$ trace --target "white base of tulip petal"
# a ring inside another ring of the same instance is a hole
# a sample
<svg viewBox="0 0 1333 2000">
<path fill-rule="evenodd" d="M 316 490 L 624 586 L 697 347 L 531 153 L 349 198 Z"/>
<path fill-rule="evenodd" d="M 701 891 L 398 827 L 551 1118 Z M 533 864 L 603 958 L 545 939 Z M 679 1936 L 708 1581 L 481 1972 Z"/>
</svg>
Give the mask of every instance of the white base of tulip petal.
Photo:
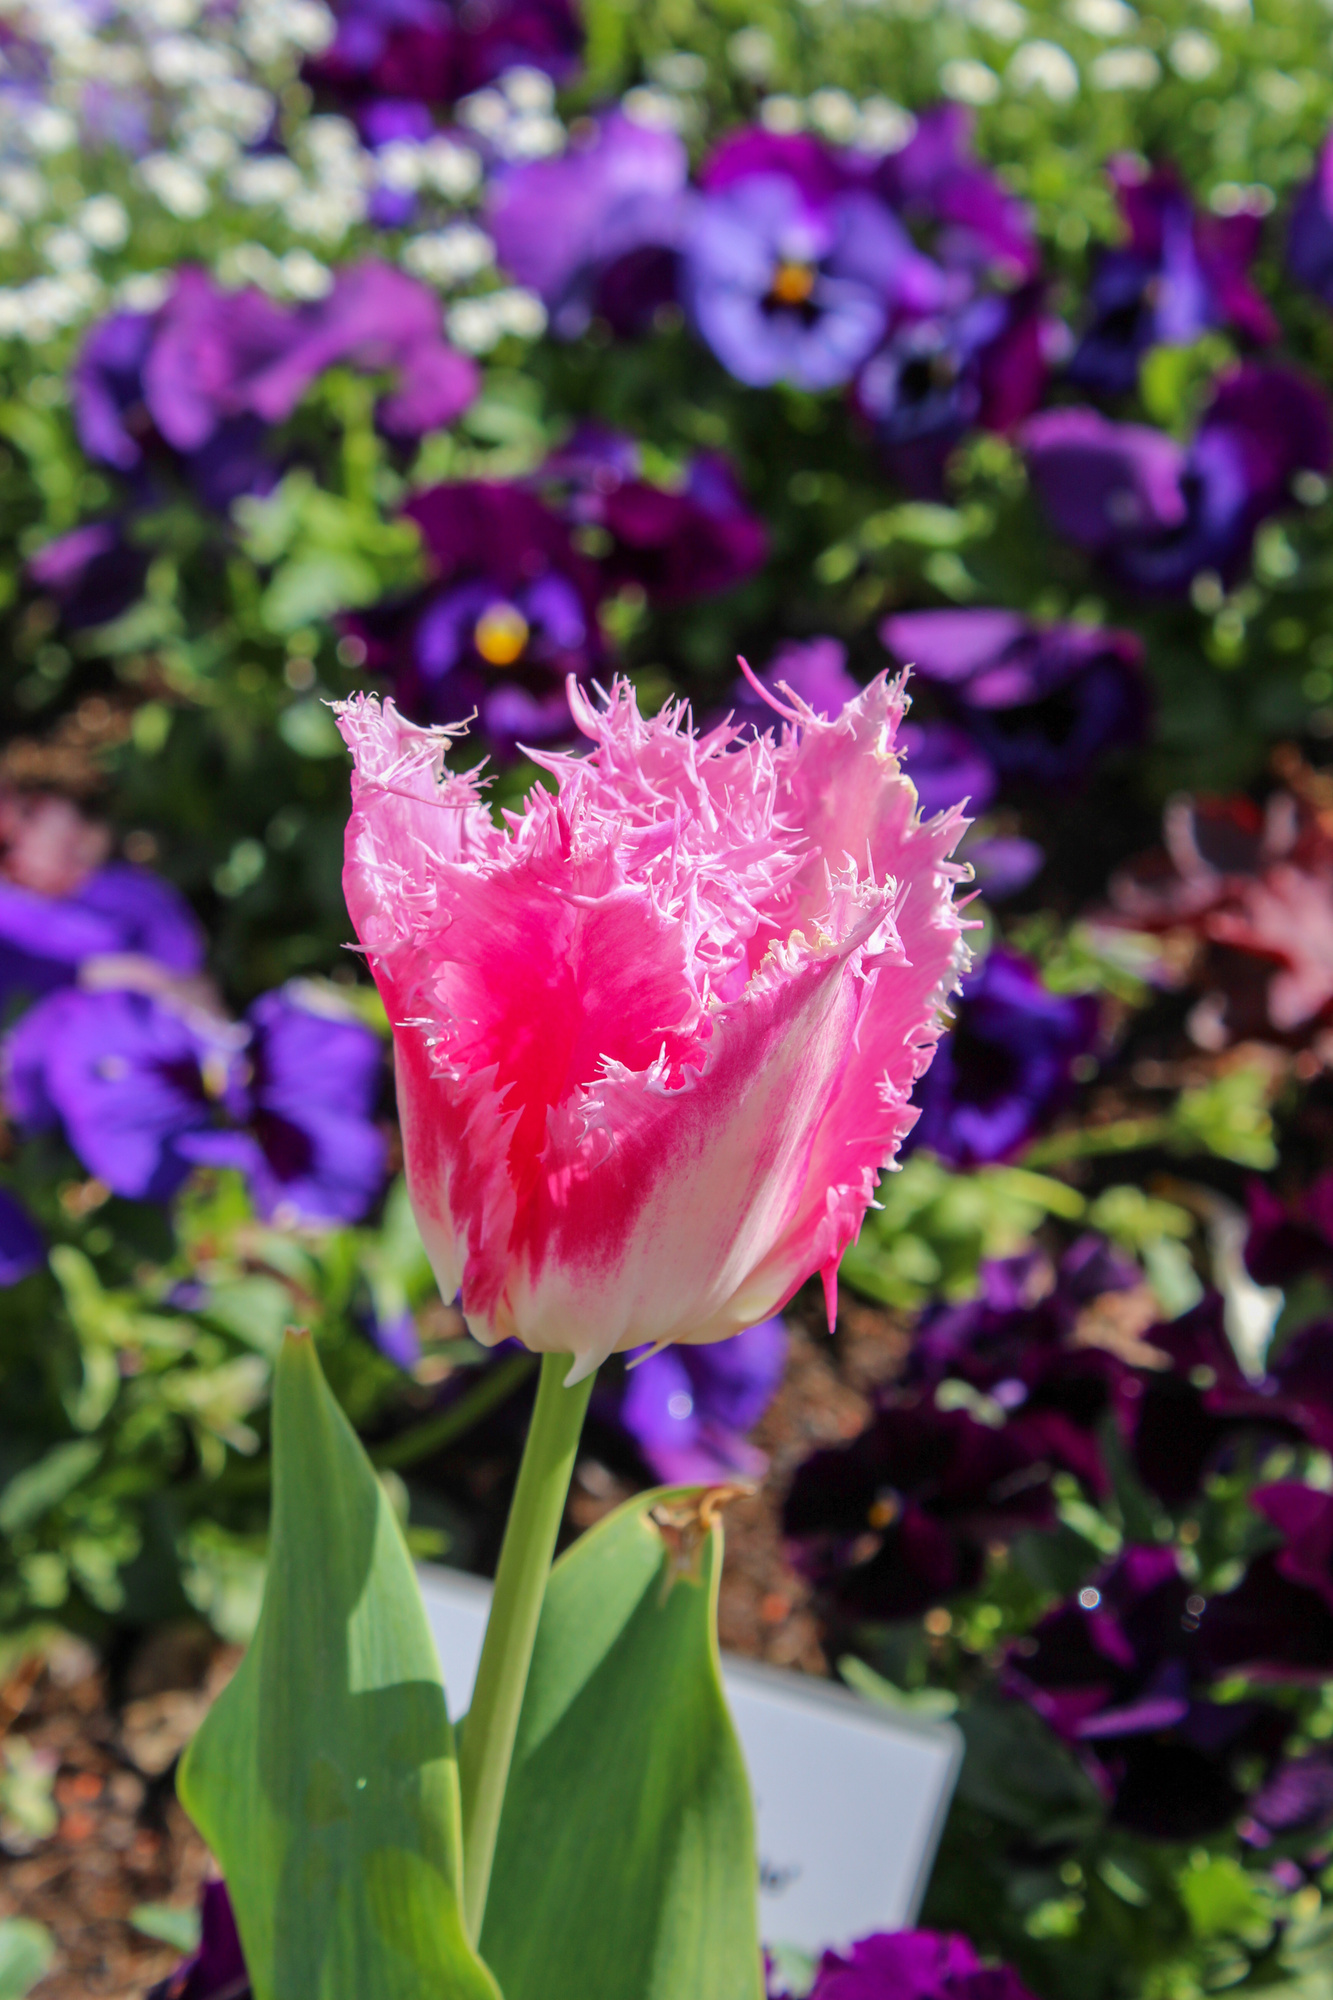
<svg viewBox="0 0 1333 2000">
<path fill-rule="evenodd" d="M 962 1759 L 962 1735 L 949 1721 L 923 1721 L 874 1705 L 841 1686 L 729 1656 L 724 1661 L 724 1680 L 752 1782 L 760 1850 L 762 1933 L 767 1941 L 814 1953 L 876 1931 L 894 1931 L 914 1923 Z M 471 1697 L 490 1598 L 489 1583 L 440 1566 L 423 1565 L 418 1571 L 453 1716 L 463 1713 Z"/>
</svg>

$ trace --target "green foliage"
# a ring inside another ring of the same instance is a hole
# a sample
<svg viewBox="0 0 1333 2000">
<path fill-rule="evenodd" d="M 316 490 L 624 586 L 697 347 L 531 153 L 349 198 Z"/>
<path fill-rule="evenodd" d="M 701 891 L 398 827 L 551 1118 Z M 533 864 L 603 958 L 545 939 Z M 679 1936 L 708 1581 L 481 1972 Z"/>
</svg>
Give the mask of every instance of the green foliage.
<svg viewBox="0 0 1333 2000">
<path fill-rule="evenodd" d="M 54 1943 L 45 1925 L 19 1917 L 0 1920 L 0 2000 L 22 2000 L 46 1973 L 54 1957 Z"/>
<path fill-rule="evenodd" d="M 257 2000 L 365 2000 L 499 2000 L 493 1982 L 467 1943 L 461 1918 L 459 1803 L 453 1735 L 419 1591 L 394 1510 L 322 1378 L 309 1337 L 291 1337 L 278 1362 L 276 1475 L 268 1583 L 259 1627 L 245 1660 L 190 1747 L 179 1779 L 182 1798 L 225 1870 Z"/>
<path fill-rule="evenodd" d="M 509 2000 L 759 2000 L 758 1884 L 748 1783 L 720 1683 L 715 1620 L 723 1542 L 699 1489 L 664 1489 L 631 1500 L 578 1541 L 553 1569 L 544 1603 L 506 1798 L 481 1945 Z"/>
</svg>

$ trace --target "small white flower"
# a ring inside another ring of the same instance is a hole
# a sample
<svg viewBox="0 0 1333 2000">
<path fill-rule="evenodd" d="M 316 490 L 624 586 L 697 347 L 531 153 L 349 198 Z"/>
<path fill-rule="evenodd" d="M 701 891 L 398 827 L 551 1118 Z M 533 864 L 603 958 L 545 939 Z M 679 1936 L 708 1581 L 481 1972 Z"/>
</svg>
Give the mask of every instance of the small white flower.
<svg viewBox="0 0 1333 2000">
<path fill-rule="evenodd" d="M 0 208 L 0 249 L 10 249 L 16 247 L 21 239 L 22 233 L 19 223 L 13 215 Z"/>
<path fill-rule="evenodd" d="M 220 77 L 205 82 L 192 91 L 177 122 L 184 128 L 221 128 L 233 134 L 243 144 L 253 143 L 261 138 L 274 122 L 278 103 L 270 92 L 240 78 Z"/>
<path fill-rule="evenodd" d="M 1201 81 L 1207 78 L 1217 66 L 1220 59 L 1220 51 L 1215 41 L 1208 35 L 1196 30 L 1187 29 L 1175 36 L 1169 47 L 1169 56 L 1172 66 L 1181 77 L 1190 81 Z"/>
<path fill-rule="evenodd" d="M 1234 19 L 1249 18 L 1252 13 L 1251 0 L 1206 0 L 1215 12 L 1223 16 Z"/>
<path fill-rule="evenodd" d="M 293 299 L 313 300 L 325 297 L 332 289 L 335 280 L 332 271 L 305 249 L 293 249 L 280 260 L 281 277 L 286 291 Z"/>
<path fill-rule="evenodd" d="M 63 227 L 51 230 L 46 235 L 41 246 L 44 259 L 56 272 L 67 273 L 81 269 L 87 265 L 90 257 L 90 244 L 76 228 Z"/>
<path fill-rule="evenodd" d="M 1149 89 L 1158 81 L 1161 73 L 1158 59 L 1148 50 L 1136 46 L 1108 50 L 1094 58 L 1089 67 L 1090 79 L 1096 89 L 1111 91 Z"/>
<path fill-rule="evenodd" d="M 1254 84 L 1255 93 L 1268 108 L 1282 118 L 1293 118 L 1302 109 L 1306 93 L 1304 84 L 1300 77 L 1276 70 L 1268 69 L 1260 73 Z"/>
<path fill-rule="evenodd" d="M 17 122 L 32 150 L 43 155 L 54 155 L 71 149 L 77 141 L 77 125 L 70 114 L 52 105 L 24 103 L 19 110 Z"/>
<path fill-rule="evenodd" d="M 194 36 L 179 35 L 165 37 L 151 45 L 148 54 L 149 67 L 155 78 L 168 89 L 182 90 L 226 78 L 232 74 L 234 65 L 230 52 L 218 44 L 204 41 Z"/>
<path fill-rule="evenodd" d="M 164 33 L 179 32 L 189 28 L 197 19 L 200 9 L 198 0 L 136 0 L 132 10 L 144 27 Z"/>
<path fill-rule="evenodd" d="M 247 206 L 279 206 L 300 192 L 303 184 L 300 171 L 294 162 L 284 154 L 248 156 L 237 161 L 229 176 L 229 191 L 235 200 Z"/>
<path fill-rule="evenodd" d="M 638 86 L 628 91 L 622 101 L 622 108 L 631 119 L 644 126 L 657 129 L 678 130 L 683 122 L 683 108 L 678 99 L 666 92 L 649 86 Z"/>
<path fill-rule="evenodd" d="M 1000 79 L 990 67 L 976 59 L 962 58 L 945 62 L 939 73 L 939 85 L 945 96 L 964 103 L 981 105 L 993 102 L 1000 92 Z"/>
<path fill-rule="evenodd" d="M 1077 95 L 1080 85 L 1079 70 L 1070 55 L 1056 43 L 1039 39 L 1021 45 L 1007 64 L 1006 80 L 1012 88 L 1026 92 L 1038 87 L 1056 103 L 1067 102 Z"/>
<path fill-rule="evenodd" d="M 329 187 L 325 188 L 303 188 L 284 204 L 285 217 L 294 232 L 333 245 L 341 241 L 354 226 L 364 219 L 367 203 L 360 187 Z"/>
<path fill-rule="evenodd" d="M 1215 187 L 1210 195 L 1208 204 L 1213 213 L 1226 217 L 1246 213 L 1262 216 L 1270 214 L 1277 203 L 1272 189 L 1262 183 L 1246 186 L 1231 182 L 1224 182 Z"/>
<path fill-rule="evenodd" d="M 76 212 L 76 225 L 88 243 L 99 250 L 114 250 L 123 246 L 129 236 L 130 220 L 124 204 L 115 196 L 109 193 L 101 193 L 86 200 Z"/>
<path fill-rule="evenodd" d="M 1071 0 L 1067 10 L 1071 19 L 1086 32 L 1103 38 L 1130 35 L 1140 27 L 1139 18 L 1133 7 L 1124 0 Z"/>
<path fill-rule="evenodd" d="M 173 154 L 159 153 L 147 156 L 138 163 L 137 174 L 142 183 L 169 212 L 184 220 L 198 219 L 210 207 L 210 193 L 206 182 L 196 170 Z"/>
<path fill-rule="evenodd" d="M 490 300 L 492 310 L 501 329 L 524 339 L 537 339 L 545 330 L 547 323 L 547 313 L 543 302 L 537 294 L 525 288 L 511 287 L 492 294 Z"/>
<path fill-rule="evenodd" d="M 350 120 L 336 114 L 322 114 L 308 120 L 304 126 L 302 136 L 305 149 L 312 160 L 326 167 L 358 158 L 362 150 L 358 133 Z"/>
<path fill-rule="evenodd" d="M 529 114 L 545 113 L 551 111 L 555 98 L 554 85 L 549 75 L 535 67 L 523 65 L 508 69 L 500 79 L 500 88 L 517 111 Z"/>
<path fill-rule="evenodd" d="M 976 28 L 998 41 L 1015 42 L 1027 31 L 1028 17 L 1025 9 L 1015 0 L 969 0 L 966 10 L 967 17 Z"/>
<path fill-rule="evenodd" d="M 376 177 L 380 187 L 400 193 L 416 192 L 421 186 L 423 175 L 423 148 L 410 139 L 394 139 L 381 146 L 374 155 Z"/>
<path fill-rule="evenodd" d="M 422 179 L 447 199 L 460 200 L 474 192 L 480 184 L 482 176 L 482 162 L 476 151 L 443 135 L 438 135 L 427 142 L 422 149 Z"/>
<path fill-rule="evenodd" d="M 526 116 L 512 120 L 500 138 L 500 147 L 507 159 L 526 160 L 551 157 L 563 151 L 567 137 L 565 128 L 557 118 L 550 116 Z"/>
<path fill-rule="evenodd" d="M 860 120 L 859 108 L 849 93 L 840 89 L 825 88 L 813 92 L 807 101 L 807 113 L 812 126 L 835 144 L 847 144 L 856 133 Z"/>
<path fill-rule="evenodd" d="M 49 192 L 45 179 L 31 168 L 24 166 L 11 166 L 0 171 L 0 205 L 21 219 L 30 221 L 41 215 L 47 207 Z"/>
<path fill-rule="evenodd" d="M 751 83 L 761 83 L 771 74 L 777 59 L 777 51 L 772 36 L 764 29 L 752 26 L 740 29 L 730 37 L 727 46 L 728 57 L 734 69 Z"/>
<path fill-rule="evenodd" d="M 510 117 L 510 108 L 503 94 L 494 87 L 480 90 L 461 99 L 457 107 L 457 115 L 460 122 L 487 137 L 493 137 L 502 132 Z"/>
<path fill-rule="evenodd" d="M 916 118 L 908 110 L 881 96 L 873 96 L 862 103 L 856 144 L 863 151 L 877 155 L 887 155 L 900 151 L 911 139 L 917 128 Z"/>
<path fill-rule="evenodd" d="M 115 292 L 116 303 L 128 311 L 145 314 L 155 312 L 164 304 L 172 289 L 173 275 L 168 270 L 133 273 L 124 279 Z"/>
<path fill-rule="evenodd" d="M 190 132 L 186 137 L 181 148 L 181 156 L 205 174 L 219 172 L 237 159 L 239 151 L 238 142 L 232 134 L 214 126 L 204 126 Z"/>
<path fill-rule="evenodd" d="M 669 91 L 686 92 L 702 88 L 707 81 L 708 71 L 706 61 L 695 52 L 674 50 L 664 52 L 653 59 L 649 66 L 654 81 Z"/>
<path fill-rule="evenodd" d="M 499 341 L 502 331 L 494 315 L 492 298 L 477 298 L 459 301 L 450 309 L 447 320 L 448 334 L 455 346 L 468 353 L 481 354 L 489 352 Z"/>
<path fill-rule="evenodd" d="M 459 223 L 439 231 L 424 233 L 406 242 L 402 254 L 403 267 L 414 275 L 442 289 L 471 278 L 492 264 L 495 256 L 494 244 L 483 230 L 471 223 Z"/>
<path fill-rule="evenodd" d="M 776 93 L 763 99 L 759 108 L 759 120 L 765 129 L 780 134 L 789 134 L 801 131 L 805 123 L 805 109 L 803 104 L 793 96 L 783 93 Z"/>
<path fill-rule="evenodd" d="M 219 281 L 230 290 L 252 285 L 274 296 L 283 296 L 286 290 L 282 262 L 266 247 L 252 241 L 227 246 L 218 256 L 215 267 Z"/>
</svg>

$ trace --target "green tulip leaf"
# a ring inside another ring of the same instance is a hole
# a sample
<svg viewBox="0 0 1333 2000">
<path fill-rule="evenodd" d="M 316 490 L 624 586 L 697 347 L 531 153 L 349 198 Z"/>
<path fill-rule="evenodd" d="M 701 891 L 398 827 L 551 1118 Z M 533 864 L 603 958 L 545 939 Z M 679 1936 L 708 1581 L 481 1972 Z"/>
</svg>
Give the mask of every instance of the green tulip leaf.
<svg viewBox="0 0 1333 2000">
<path fill-rule="evenodd" d="M 274 1501 L 268 1576 L 259 1627 L 241 1667 L 206 1719 L 184 1759 L 180 1797 L 218 1859 L 228 1881 L 256 2000 L 499 2000 L 498 1988 L 465 1938 L 461 1912 L 459 1801 L 454 1742 L 436 1657 L 410 1557 L 388 1498 L 324 1381 L 310 1338 L 290 1336 L 277 1362 L 274 1405 Z"/>
<path fill-rule="evenodd" d="M 482 1937 L 482 1952 L 513 2000 L 760 2000 L 756 1846 L 748 1781 L 721 1684 L 715 1620 L 723 1541 L 705 1488 L 641 1494 L 583 1536 L 552 1570 L 541 1617 L 504 1806 Z"/>
</svg>

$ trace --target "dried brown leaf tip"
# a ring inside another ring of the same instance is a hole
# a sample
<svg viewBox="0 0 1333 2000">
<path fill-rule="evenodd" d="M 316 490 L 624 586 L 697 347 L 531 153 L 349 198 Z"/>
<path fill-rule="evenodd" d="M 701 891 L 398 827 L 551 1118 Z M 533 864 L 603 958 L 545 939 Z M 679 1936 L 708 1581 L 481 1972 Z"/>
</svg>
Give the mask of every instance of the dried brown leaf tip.
<svg viewBox="0 0 1333 2000">
<path fill-rule="evenodd" d="M 694 1489 L 655 1506 L 649 1511 L 649 1518 L 660 1534 L 670 1558 L 664 1589 L 664 1596 L 678 1579 L 700 1582 L 702 1550 L 724 1508 L 735 1500 L 752 1496 L 758 1489 L 753 1482 L 738 1481 Z"/>
</svg>

